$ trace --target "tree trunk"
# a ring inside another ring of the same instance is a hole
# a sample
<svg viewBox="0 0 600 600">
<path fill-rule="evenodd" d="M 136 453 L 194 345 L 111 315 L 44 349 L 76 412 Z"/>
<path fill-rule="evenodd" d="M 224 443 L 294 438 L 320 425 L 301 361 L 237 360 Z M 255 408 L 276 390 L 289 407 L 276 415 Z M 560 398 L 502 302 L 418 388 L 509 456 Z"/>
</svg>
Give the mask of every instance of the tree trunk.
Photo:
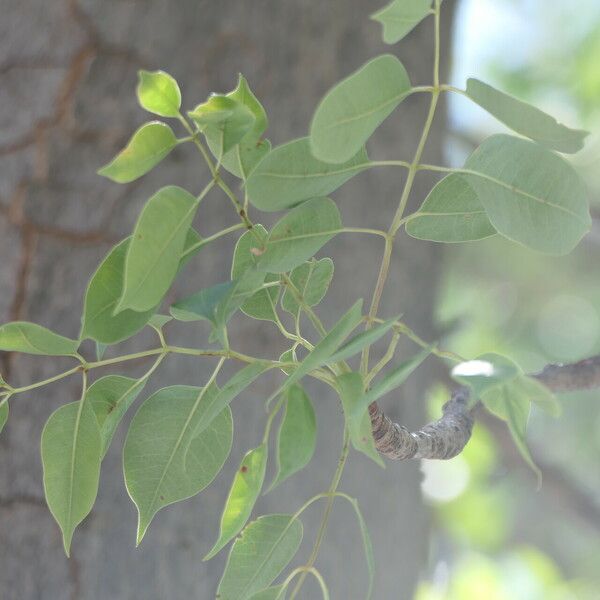
<svg viewBox="0 0 600 600">
<path fill-rule="evenodd" d="M 159 167 L 136 183 L 121 187 L 97 176 L 94 171 L 112 157 L 138 125 L 150 118 L 135 105 L 136 70 L 163 68 L 182 85 L 185 108 L 192 108 L 212 91 L 225 92 L 234 87 L 238 70 L 244 74 L 270 114 L 268 135 L 275 145 L 306 133 L 314 106 L 330 86 L 378 53 L 391 51 L 400 55 L 416 85 L 431 84 L 434 27 L 430 19 L 396 48 L 382 45 L 378 26 L 366 19 L 374 7 L 359 0 L 255 0 L 251 2 L 78 0 L 3 2 L 0 24 L 0 211 L 0 320 L 34 320 L 66 335 L 77 336 L 85 284 L 111 244 L 129 234 L 144 201 L 161 185 L 176 183 L 197 194 L 209 176 L 191 146 L 180 147 Z M 215 539 L 223 502 L 241 454 L 259 443 L 264 425 L 263 401 L 276 384 L 273 376 L 257 384 L 233 405 L 236 430 L 232 456 L 214 483 L 199 496 L 159 512 L 139 550 L 134 548 L 136 513 L 122 482 L 121 451 L 127 425 L 120 427 L 102 469 L 100 492 L 93 511 L 75 533 L 71 560 L 64 557 L 58 528 L 44 502 L 38 440 L 45 420 L 58 405 L 78 398 L 80 382 L 76 377 L 13 399 L 8 423 L 0 439 L 0 596 L 6 600 L 177 599 L 213 598 L 227 551 L 206 564 L 200 560 Z M 373 538 L 376 560 L 375 599 L 410 598 L 427 556 L 429 518 L 421 500 L 419 463 L 391 464 L 384 471 L 353 452 L 341 488 L 359 499 Z M 436 247 L 402 237 L 398 242 L 380 314 L 390 316 L 402 312 L 425 339 L 433 338 L 432 311 L 441 255 Z M 318 410 L 318 452 L 308 468 L 259 501 L 255 513 L 292 512 L 314 493 L 327 489 L 341 445 L 342 419 L 339 403 L 325 387 L 309 384 L 308 389 Z M 334 283 L 319 312 L 328 326 L 361 295 L 368 304 L 383 249 L 376 237 L 340 236 L 324 249 L 336 263 Z M 358 528 L 350 508 L 338 502 L 317 565 L 329 583 L 333 598 L 363 598 L 367 581 Z M 335 194 L 347 226 L 387 227 L 399 198 L 404 171 L 379 169 L 361 175 Z M 427 97 L 411 96 L 377 133 L 372 157 L 411 159 L 425 118 Z M 187 267 L 170 300 L 227 278 L 233 248 L 231 238 L 205 248 Z M 423 393 L 432 375 L 431 364 L 414 375 L 399 394 L 382 403 L 390 417 L 412 428 L 424 423 Z M 272 324 L 236 317 L 232 325 L 234 348 L 274 357 L 286 348 Z M 56 374 L 69 361 L 4 356 L 1 372 L 14 386 Z M 171 356 L 152 380 L 153 389 L 175 383 L 202 385 L 212 363 Z M 236 221 L 228 200 L 216 191 L 203 203 L 196 224 L 203 235 Z M 205 344 L 206 328 L 172 326 L 167 335 L 181 344 Z M 302 557 L 310 550 L 324 505 L 316 504 L 306 515 Z M 427 150 L 427 162 L 442 161 L 443 108 Z M 148 332 L 120 346 L 119 352 L 148 347 L 155 342 Z M 444 3 L 443 52 L 446 57 L 452 1 Z M 421 201 L 431 183 L 420 174 L 412 201 Z M 318 597 L 309 580 L 303 592 L 305 598 Z M 135 374 L 147 367 L 146 362 L 120 372 Z M 264 216 L 251 212 L 256 222 Z"/>
</svg>

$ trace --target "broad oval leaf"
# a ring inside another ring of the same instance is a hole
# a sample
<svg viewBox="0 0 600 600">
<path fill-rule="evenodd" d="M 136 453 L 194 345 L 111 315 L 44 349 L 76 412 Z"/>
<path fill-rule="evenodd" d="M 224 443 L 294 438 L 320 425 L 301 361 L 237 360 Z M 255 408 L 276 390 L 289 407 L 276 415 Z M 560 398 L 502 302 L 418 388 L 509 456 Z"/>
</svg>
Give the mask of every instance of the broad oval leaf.
<svg viewBox="0 0 600 600">
<path fill-rule="evenodd" d="M 246 189 L 251 203 L 260 210 L 270 212 L 287 209 L 311 198 L 324 196 L 334 191 L 355 175 L 371 166 L 365 148 L 358 148 L 344 164 L 330 164 L 317 159 L 312 154 L 308 138 L 300 138 L 275 148 L 258 164 L 247 180 Z"/>
<path fill-rule="evenodd" d="M 334 270 L 334 266 L 333 261 L 329 258 L 325 258 L 318 260 L 314 259 L 295 268 L 290 274 L 290 279 L 299 292 L 303 302 L 308 306 L 315 306 L 322 300 L 326 293 L 332 279 Z M 290 291 L 286 289 L 282 297 L 281 307 L 295 317 L 301 309 L 295 297 Z"/>
<path fill-rule="evenodd" d="M 300 265 L 310 258 L 342 229 L 341 217 L 338 209 L 334 202 L 328 198 L 314 198 L 293 209 L 275 224 L 267 238 L 264 249 L 256 249 L 261 254 L 256 266 L 261 270 L 276 273 L 286 272 Z"/>
<path fill-rule="evenodd" d="M 45 495 L 50 511 L 61 528 L 65 553 L 69 556 L 72 537 L 76 527 L 91 511 L 97 494 L 102 454 L 100 430 L 91 406 L 84 400 L 63 405 L 50 416 L 43 430 L 41 438 L 41 452 L 43 467 L 43 478 Z"/>
<path fill-rule="evenodd" d="M 383 39 L 386 44 L 394 44 L 398 42 L 402 39 L 431 12 L 431 0 L 394 0 L 382 9 L 371 15 L 371 19 L 380 22 L 383 27 Z"/>
<path fill-rule="evenodd" d="M 551 149 L 566 153 L 575 153 L 582 149 L 588 132 L 569 128 L 562 124 L 558 123 L 556 119 L 540 110 L 477 79 L 472 78 L 467 80 L 466 95 L 473 101 L 506 125 L 511 129 Z"/>
<path fill-rule="evenodd" d="M 532 142 L 506 135 L 496 135 L 486 139 L 467 161 L 462 175 L 474 190 L 487 213 L 490 222 L 499 233 L 532 249 L 552 255 L 562 255 L 571 251 L 590 228 L 591 223 L 584 185 L 574 169 L 559 156 Z"/>
<path fill-rule="evenodd" d="M 318 106 L 312 121 L 310 131 L 310 142 L 312 151 L 315 157 L 328 163 L 342 163 L 351 159 L 363 146 L 375 130 L 410 92 L 411 86 L 406 69 L 394 55 L 386 54 L 371 60 L 358 70 L 331 89 Z"/>
<path fill-rule="evenodd" d="M 221 518 L 219 538 L 213 547 L 203 560 L 208 560 L 217 554 L 229 541 L 235 537 L 244 526 L 251 514 L 264 482 L 268 453 L 268 446 L 264 443 L 246 453 L 235 475 Z"/>
<path fill-rule="evenodd" d="M 9 413 L 9 408 L 8 399 L 4 398 L 0 403 L 0 433 L 1 433 L 8 419 Z"/>
<path fill-rule="evenodd" d="M 123 454 L 123 466 L 127 490 L 138 510 L 138 522 L 137 543 L 140 543 L 154 515 L 162 508 L 168 505 L 196 495 L 210 483 L 221 469 L 231 449 L 233 430 L 231 412 L 227 407 L 212 421 L 209 427 L 197 434 L 196 430 L 207 408 L 218 391 L 216 386 L 201 388 L 180 385 L 164 388 L 151 396 L 144 402 L 132 420 L 125 443 Z"/>
<path fill-rule="evenodd" d="M 313 406 L 310 399 L 299 384 L 295 384 L 287 390 L 284 416 L 277 436 L 277 473 L 268 490 L 269 492 L 285 480 L 306 466 L 310 461 L 315 451 L 317 430 L 316 418 Z"/>
<path fill-rule="evenodd" d="M 491 353 L 487 353 L 473 360 L 460 363 L 454 367 L 451 372 L 452 377 L 461 384 L 469 386 L 473 390 L 475 397 L 480 397 L 482 393 L 496 386 L 514 379 L 522 374 L 521 369 L 510 359 L 501 355 Z"/>
<path fill-rule="evenodd" d="M 184 189 L 176 186 L 168 186 L 161 189 L 149 199 L 139 217 L 133 232 L 126 254 L 122 296 L 115 310 L 117 313 L 126 309 L 142 312 L 150 310 L 160 303 L 176 275 L 190 227 L 198 206 L 198 201 Z"/>
<path fill-rule="evenodd" d="M 303 530 L 301 522 L 290 515 L 268 515 L 259 518 L 248 525 L 233 545 L 221 580 L 217 592 L 218 600 L 246 600 L 254 594 L 267 588 L 294 557 L 302 540 Z"/>
<path fill-rule="evenodd" d="M 467 181 L 460 174 L 452 174 L 439 181 L 431 191 L 418 211 L 411 215 L 405 226 L 407 233 L 415 238 L 438 242 L 463 242 L 483 239 L 496 234 L 494 227 L 492 226 L 480 200 Z"/>
<path fill-rule="evenodd" d="M 126 147 L 109 163 L 100 169 L 98 173 L 118 183 L 127 183 L 133 181 L 148 172 L 168 155 L 178 142 L 173 132 L 169 126 L 161 122 L 154 121 L 142 125 L 133 135 Z"/>
<path fill-rule="evenodd" d="M 4 324 L 0 328 L 0 351 L 12 351 L 30 354 L 53 356 L 68 356 L 76 353 L 79 345 L 79 341 L 73 340 L 53 332 L 46 328 L 34 323 L 19 321 Z"/>
<path fill-rule="evenodd" d="M 136 92 L 141 107 L 148 111 L 160 116 L 169 117 L 178 117 L 181 104 L 181 93 L 178 85 L 176 81 L 172 76 L 165 72 L 160 70 L 152 72 L 141 69 L 138 73 L 139 80 Z"/>
</svg>

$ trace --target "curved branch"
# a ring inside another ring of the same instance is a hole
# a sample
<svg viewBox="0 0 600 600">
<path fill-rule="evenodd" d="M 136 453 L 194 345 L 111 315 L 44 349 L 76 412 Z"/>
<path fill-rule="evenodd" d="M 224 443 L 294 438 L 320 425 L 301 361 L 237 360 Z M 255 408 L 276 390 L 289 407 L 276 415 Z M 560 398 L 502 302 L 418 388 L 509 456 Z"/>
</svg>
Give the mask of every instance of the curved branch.
<svg viewBox="0 0 600 600">
<path fill-rule="evenodd" d="M 474 420 L 472 413 L 473 407 L 469 408 L 469 389 L 463 386 L 453 392 L 449 401 L 444 405 L 442 417 L 418 430 L 413 432 L 408 431 L 405 427 L 392 422 L 374 401 L 369 408 L 375 445 L 380 454 L 392 460 L 418 459 L 422 458 L 444 460 L 452 458 L 460 453 L 470 439 Z M 600 387 L 600 355 L 569 364 L 549 364 L 541 371 L 529 376 L 541 382 L 553 392 L 575 391 Z"/>
</svg>

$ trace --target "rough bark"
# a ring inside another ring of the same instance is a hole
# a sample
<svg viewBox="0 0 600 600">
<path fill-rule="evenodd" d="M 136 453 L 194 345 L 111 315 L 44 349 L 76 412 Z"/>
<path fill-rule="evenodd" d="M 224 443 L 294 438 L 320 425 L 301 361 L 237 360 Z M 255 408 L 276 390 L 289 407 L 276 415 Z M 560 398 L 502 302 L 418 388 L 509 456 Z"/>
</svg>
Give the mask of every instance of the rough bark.
<svg viewBox="0 0 600 600">
<path fill-rule="evenodd" d="M 86 281 L 111 244 L 128 234 L 144 201 L 161 185 L 176 183 L 197 192 L 209 176 L 192 149 L 178 147 L 160 167 L 134 184 L 119 187 L 95 175 L 95 170 L 113 156 L 139 124 L 149 118 L 136 105 L 134 90 L 138 68 L 164 68 L 182 83 L 186 109 L 205 99 L 209 92 L 233 89 L 238 70 L 245 74 L 270 115 L 269 136 L 275 144 L 306 133 L 314 106 L 329 86 L 376 54 L 391 50 L 380 42 L 379 27 L 366 19 L 373 6 L 360 0 L 163 1 L 71 0 L 14 2 L 1 0 L 0 39 L 0 287 L 0 321 L 23 319 L 39 322 L 66 335 L 76 335 Z M 265 418 L 262 403 L 277 382 L 265 378 L 234 404 L 236 435 L 231 460 L 213 485 L 196 498 L 160 511 L 140 549 L 134 549 L 135 511 L 123 487 L 120 454 L 127 424 L 121 427 L 103 465 L 99 495 L 93 512 L 75 534 L 71 561 L 64 558 L 58 529 L 44 503 L 38 441 L 44 421 L 58 405 L 77 398 L 79 382 L 71 379 L 15 400 L 0 442 L 0 595 L 6 600 L 213 598 L 226 553 L 205 564 L 200 560 L 214 540 L 223 501 L 242 453 L 259 442 Z M 420 474 L 416 463 L 397 464 L 381 472 L 361 456 L 353 456 L 341 487 L 359 498 L 374 539 L 377 564 L 376 598 L 411 598 L 427 549 L 428 517 L 419 493 Z M 431 320 L 440 249 L 421 242 L 400 240 L 382 305 L 383 316 L 404 312 L 421 335 L 433 340 Z M 335 398 L 321 387 L 309 387 L 316 401 L 320 432 L 335 431 L 340 435 L 320 435 L 317 454 L 308 471 L 290 480 L 258 503 L 256 514 L 294 510 L 310 495 L 327 488 L 341 442 L 341 412 Z M 371 238 L 341 237 L 325 249 L 336 260 L 336 278 L 320 314 L 328 325 L 357 297 L 370 296 L 382 250 Z M 318 565 L 330 583 L 334 598 L 360 598 L 367 578 L 352 513 L 341 504 L 336 508 Z M 398 201 L 403 172 L 379 170 L 362 175 L 336 195 L 347 225 L 386 227 Z M 378 133 L 373 157 L 410 158 L 428 107 L 426 96 L 410 97 Z M 232 251 L 230 239 L 206 248 L 189 266 L 169 300 L 227 278 Z M 431 83 L 432 23 L 427 22 L 393 50 L 403 59 L 416 85 Z M 234 348 L 274 356 L 286 349 L 272 325 L 237 319 L 232 324 Z M 1 373 L 15 386 L 51 375 L 63 366 L 61 361 L 4 356 Z M 154 388 L 177 383 L 202 385 L 211 366 L 210 361 L 168 360 L 155 377 Z M 394 417 L 412 426 L 423 421 L 423 404 L 413 400 L 433 375 L 426 367 L 406 387 L 404 400 L 391 409 Z M 232 223 L 235 218 L 226 199 L 216 192 L 205 200 L 196 225 L 204 235 Z M 203 345 L 207 330 L 173 326 L 168 336 L 182 344 Z M 427 162 L 442 162 L 442 134 L 434 133 L 427 149 Z M 312 544 L 320 511 L 316 508 L 305 519 L 306 545 Z M 432 182 L 420 174 L 414 193 L 415 202 L 423 198 Z M 142 349 L 155 341 L 144 335 L 119 350 Z M 444 52 L 446 56 L 452 2 L 445 2 Z M 122 371 L 134 375 L 147 365 L 141 364 Z M 444 130 L 443 106 L 435 130 Z M 304 597 L 315 597 L 310 583 Z"/>
</svg>

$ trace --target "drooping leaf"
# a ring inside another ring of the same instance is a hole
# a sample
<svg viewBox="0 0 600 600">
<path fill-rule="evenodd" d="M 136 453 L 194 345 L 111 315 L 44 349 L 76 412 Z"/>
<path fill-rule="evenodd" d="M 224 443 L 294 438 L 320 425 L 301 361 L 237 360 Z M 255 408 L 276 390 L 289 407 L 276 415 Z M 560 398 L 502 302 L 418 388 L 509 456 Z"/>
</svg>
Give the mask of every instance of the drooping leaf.
<svg viewBox="0 0 600 600">
<path fill-rule="evenodd" d="M 275 148 L 258 164 L 247 180 L 246 189 L 251 203 L 258 209 L 269 212 L 287 209 L 311 198 L 325 196 L 334 191 L 355 175 L 370 167 L 370 162 L 364 148 L 358 148 L 344 164 L 330 164 L 317 159 L 312 154 L 308 138 L 300 138 Z"/>
<path fill-rule="evenodd" d="M 522 374 L 521 369 L 510 359 L 501 355 L 492 353 L 488 353 L 478 357 L 474 360 L 467 361 L 454 366 L 451 372 L 452 377 L 461 384 L 469 386 L 477 398 L 486 391 L 498 385 L 513 380 Z"/>
<path fill-rule="evenodd" d="M 462 175 L 476 193 L 494 228 L 506 237 L 538 251 L 554 255 L 561 255 L 570 252 L 590 228 L 591 223 L 584 185 L 574 169 L 559 156 L 532 142 L 506 135 L 496 135 L 485 140 L 466 162 Z"/>
<path fill-rule="evenodd" d="M 231 271 L 231 278 L 236 279 L 243 275 L 249 268 L 256 267 L 259 258 L 253 251 L 259 244 L 257 237 L 264 243 L 268 235 L 266 229 L 261 225 L 255 225 L 252 231 L 245 232 L 239 239 L 235 247 Z M 278 300 L 280 287 L 271 287 L 256 292 L 241 305 L 241 311 L 253 318 L 277 322 L 275 307 Z M 280 279 L 277 275 L 268 273 L 264 280 L 266 284 Z"/>
<path fill-rule="evenodd" d="M 0 433 L 1 433 L 8 419 L 9 413 L 9 409 L 8 398 L 4 398 L 0 403 Z"/>
<path fill-rule="evenodd" d="M 585 139 L 589 134 L 588 132 L 569 128 L 557 122 L 555 118 L 532 106 L 481 81 L 472 78 L 467 80 L 466 96 L 513 130 L 551 149 L 566 153 L 575 153 L 582 149 Z"/>
<path fill-rule="evenodd" d="M 76 353 L 79 345 L 78 341 L 67 338 L 37 324 L 23 321 L 15 321 L 0 326 L 0 351 L 11 351 L 37 355 L 58 356 L 68 356 Z"/>
<path fill-rule="evenodd" d="M 268 236 L 257 263 L 258 268 L 264 271 L 276 273 L 286 272 L 300 265 L 310 258 L 342 229 L 342 224 L 339 210 L 333 201 L 327 198 L 314 198 L 289 211 L 286 215 L 275 224 Z"/>
<path fill-rule="evenodd" d="M 333 276 L 334 267 L 333 262 L 330 258 L 324 258 L 320 260 L 314 259 L 295 268 L 290 274 L 290 279 L 300 294 L 305 304 L 310 307 L 315 306 L 322 300 L 326 293 Z M 282 308 L 291 314 L 296 317 L 301 307 L 294 296 L 289 290 L 285 290 L 281 303 Z"/>
<path fill-rule="evenodd" d="M 411 216 L 406 224 L 406 230 L 408 234 L 415 238 L 439 242 L 463 242 L 483 239 L 491 236 L 496 233 L 476 193 L 462 176 L 458 174 L 451 174 L 440 181 L 431 191 L 418 211 Z"/>
<path fill-rule="evenodd" d="M 282 482 L 303 468 L 310 462 L 315 450 L 317 429 L 315 412 L 310 399 L 299 385 L 295 384 L 287 390 L 284 416 L 279 431 L 277 441 L 277 473 L 268 491 L 273 489 Z"/>
<path fill-rule="evenodd" d="M 338 388 L 346 422 L 353 447 L 367 456 L 384 468 L 384 462 L 376 449 L 372 434 L 370 416 L 364 408 L 362 400 L 364 396 L 364 383 L 361 375 L 356 372 L 349 372 L 338 376 L 336 381 Z"/>
<path fill-rule="evenodd" d="M 394 44 L 398 42 L 414 29 L 431 11 L 431 0 L 394 0 L 382 9 L 371 15 L 371 19 L 380 22 L 383 27 L 383 39 L 386 44 Z"/>
<path fill-rule="evenodd" d="M 90 513 L 97 494 L 102 453 L 100 431 L 93 411 L 89 403 L 84 400 L 63 405 L 50 416 L 43 430 L 41 438 L 41 452 L 43 467 L 43 477 L 45 496 L 50 510 L 62 531 L 65 553 L 69 556 L 72 537 L 76 526 Z"/>
<path fill-rule="evenodd" d="M 289 515 L 268 515 L 259 518 L 248 525 L 233 545 L 221 580 L 217 592 L 218 600 L 246 600 L 257 592 L 265 589 L 276 578 L 295 555 L 302 540 L 303 530 L 301 522 Z"/>
<path fill-rule="evenodd" d="M 178 270 L 188 233 L 199 202 L 184 189 L 176 186 L 168 186 L 161 189 L 149 199 L 138 219 L 127 251 L 122 296 L 115 310 L 119 312 L 126 309 L 142 312 L 152 309 L 159 303 L 170 286 Z"/>
<path fill-rule="evenodd" d="M 117 427 L 130 406 L 140 393 L 146 383 L 146 379 L 135 379 L 118 375 L 107 375 L 94 382 L 88 389 L 86 393 L 86 400 L 91 406 L 94 412 L 100 429 L 101 441 L 101 456 L 105 457 Z"/>
<path fill-rule="evenodd" d="M 232 97 L 224 95 L 214 94 L 204 103 L 199 105 L 188 114 L 209 141 L 212 150 L 219 159 L 244 137 L 252 128 L 256 120 L 252 111 L 246 105 Z"/>
<path fill-rule="evenodd" d="M 240 466 L 235 475 L 221 518 L 219 538 L 213 547 L 203 560 L 208 560 L 217 554 L 229 541 L 235 537 L 244 526 L 250 516 L 263 485 L 266 470 L 268 451 L 268 446 L 264 443 L 254 449 L 249 451 L 244 457 Z"/>
<path fill-rule="evenodd" d="M 138 73 L 137 97 L 141 107 L 148 111 L 163 117 L 178 117 L 181 104 L 181 95 L 179 87 L 176 81 L 172 76 L 165 72 L 160 70 L 152 72 L 141 70 Z"/>
<path fill-rule="evenodd" d="M 149 171 L 157 164 L 165 158 L 177 144 L 177 139 L 169 126 L 159 121 L 155 121 L 144 124 L 136 131 L 125 148 L 109 163 L 100 169 L 98 173 L 118 183 L 128 183 L 140 177 Z"/>
<path fill-rule="evenodd" d="M 328 163 L 343 163 L 351 159 L 364 145 L 375 130 L 410 92 L 411 84 L 405 68 L 394 55 L 384 54 L 369 61 L 358 70 L 332 88 L 321 101 L 315 112 L 310 129 L 310 142 L 312 151 L 315 157 Z"/>
<path fill-rule="evenodd" d="M 528 397 L 530 401 L 549 414 L 554 417 L 560 416 L 561 412 L 561 406 L 555 395 L 545 386 L 535 379 L 523 375 L 514 382 L 522 391 Z"/>
<path fill-rule="evenodd" d="M 200 433 L 195 431 L 207 407 L 218 390 L 215 386 L 200 388 L 179 385 L 164 388 L 148 398 L 142 405 L 132 420 L 125 443 L 123 458 L 125 481 L 128 493 L 137 507 L 139 516 L 138 524 L 137 543 L 140 543 L 154 515 L 163 507 L 195 495 L 207 486 L 221 469 L 230 451 L 232 440 L 232 419 L 230 409 L 226 408 L 212 421 L 210 426 Z"/>
</svg>

